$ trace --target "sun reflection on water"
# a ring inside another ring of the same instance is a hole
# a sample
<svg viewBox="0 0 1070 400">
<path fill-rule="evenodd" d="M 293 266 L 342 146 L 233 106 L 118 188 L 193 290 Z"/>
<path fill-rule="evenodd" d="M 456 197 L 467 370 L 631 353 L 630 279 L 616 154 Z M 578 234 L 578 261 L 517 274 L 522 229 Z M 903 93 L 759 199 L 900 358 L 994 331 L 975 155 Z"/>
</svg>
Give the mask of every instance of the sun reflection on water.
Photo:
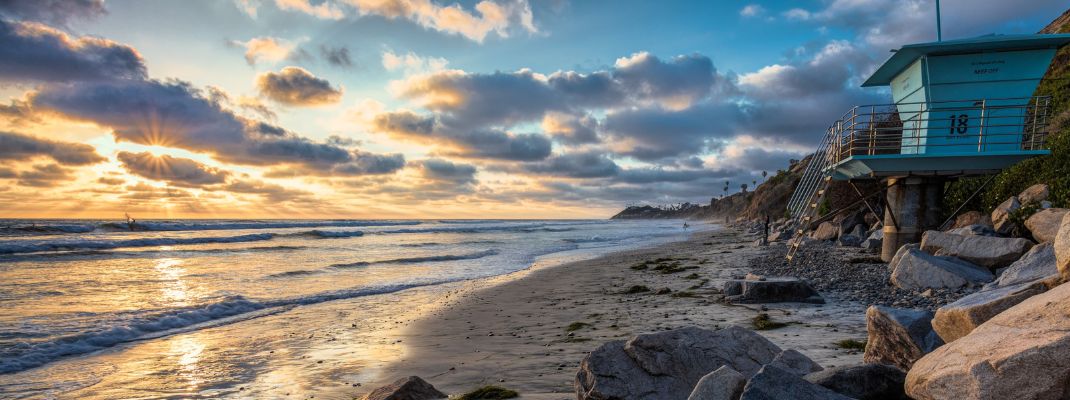
<svg viewBox="0 0 1070 400">
<path fill-rule="evenodd" d="M 160 289 L 165 300 L 172 306 L 188 306 L 190 298 L 188 284 L 182 279 L 186 271 L 182 266 L 183 260 L 174 258 L 163 258 L 156 260 L 154 268 L 158 272 L 162 285 Z"/>
</svg>

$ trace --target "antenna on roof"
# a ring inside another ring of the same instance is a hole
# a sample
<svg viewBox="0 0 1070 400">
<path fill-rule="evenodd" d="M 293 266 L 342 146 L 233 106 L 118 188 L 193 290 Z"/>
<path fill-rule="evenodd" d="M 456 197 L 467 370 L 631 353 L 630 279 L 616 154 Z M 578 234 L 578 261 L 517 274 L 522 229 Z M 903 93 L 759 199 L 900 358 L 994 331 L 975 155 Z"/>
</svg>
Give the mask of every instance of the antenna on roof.
<svg viewBox="0 0 1070 400">
<path fill-rule="evenodd" d="M 943 40 L 942 39 L 941 14 L 940 13 L 940 0 L 935 0 L 936 8 L 936 16 L 937 30 L 938 42 Z"/>
</svg>

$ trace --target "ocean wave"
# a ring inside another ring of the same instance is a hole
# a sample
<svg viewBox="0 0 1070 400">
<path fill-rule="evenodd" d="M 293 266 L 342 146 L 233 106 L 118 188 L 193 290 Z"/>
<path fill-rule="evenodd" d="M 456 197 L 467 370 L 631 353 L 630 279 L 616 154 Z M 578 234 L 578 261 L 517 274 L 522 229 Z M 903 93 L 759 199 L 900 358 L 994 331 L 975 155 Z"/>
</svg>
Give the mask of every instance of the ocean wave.
<svg viewBox="0 0 1070 400">
<path fill-rule="evenodd" d="M 33 224 L 29 225 L 17 225 L 0 227 L 0 233 L 4 234 L 13 235 L 40 234 L 53 234 L 76 233 L 87 233 L 95 230 L 97 226 L 91 225 L 42 225 Z"/>
<path fill-rule="evenodd" d="M 452 255 L 444 255 L 417 257 L 400 258 L 366 262 L 360 262 L 331 265 L 329 268 L 348 268 L 361 267 L 376 264 L 403 264 L 429 262 L 454 261 L 461 260 L 469 260 L 482 258 L 499 254 L 499 250 L 494 249 L 472 253 Z"/>
<path fill-rule="evenodd" d="M 310 236 L 318 238 L 340 238 L 359 237 L 365 234 L 361 231 L 334 231 L 312 230 L 313 231 L 302 232 L 295 235 L 302 236 Z"/>
<path fill-rule="evenodd" d="M 321 221 L 287 222 L 242 221 L 207 223 L 171 222 L 160 221 L 162 222 L 138 222 L 131 224 L 119 222 L 101 224 L 101 227 L 111 230 L 130 231 L 173 231 L 259 229 L 306 228 L 333 227 L 364 227 L 420 225 L 422 221 Z"/>
<path fill-rule="evenodd" d="M 191 255 L 204 254 L 218 254 L 248 252 L 260 252 L 287 251 L 309 249 L 305 246 L 279 245 L 277 246 L 256 246 L 235 248 L 185 249 L 159 250 L 153 249 L 123 251 L 107 249 L 99 250 L 85 250 L 50 252 L 27 253 L 17 254 L 0 254 L 0 262 L 13 262 L 46 260 L 51 261 L 69 260 L 73 259 L 82 260 L 102 258 L 111 259 L 128 259 L 156 257 L 160 254 L 187 254 Z"/>
<path fill-rule="evenodd" d="M 81 250 L 101 250 L 121 248 L 159 246 L 248 242 L 270 240 L 276 236 L 271 233 L 261 233 L 232 236 L 218 237 L 165 238 L 147 238 L 116 240 L 65 240 L 43 241 L 0 241 L 0 254 L 17 254 L 56 251 Z"/>
<path fill-rule="evenodd" d="M 295 306 L 315 304 L 330 301 L 389 293 L 416 287 L 449 282 L 453 280 L 444 280 L 435 282 L 390 285 L 381 287 L 354 289 L 326 292 L 308 296 L 266 301 L 253 301 L 240 296 L 233 297 L 208 305 L 148 314 L 134 321 L 100 330 L 62 337 L 48 341 L 31 343 L 23 342 L 0 350 L 0 374 L 9 374 L 41 366 L 64 357 L 89 353 L 129 342 L 157 338 L 173 334 L 186 332 L 207 327 L 212 327 L 289 310 Z"/>
<path fill-rule="evenodd" d="M 567 238 L 562 240 L 569 243 L 591 243 L 606 242 L 612 240 L 612 239 L 602 237 L 598 236 L 592 236 L 594 237 L 582 238 Z"/>
<path fill-rule="evenodd" d="M 394 229 L 377 232 L 379 234 L 398 234 L 431 233 L 473 233 L 496 232 L 522 232 L 526 233 L 535 232 L 563 232 L 575 230 L 575 228 L 565 227 L 556 227 L 563 224 L 532 224 L 510 225 L 479 226 L 476 224 L 461 224 L 469 226 L 439 227 L 415 228 Z"/>
</svg>

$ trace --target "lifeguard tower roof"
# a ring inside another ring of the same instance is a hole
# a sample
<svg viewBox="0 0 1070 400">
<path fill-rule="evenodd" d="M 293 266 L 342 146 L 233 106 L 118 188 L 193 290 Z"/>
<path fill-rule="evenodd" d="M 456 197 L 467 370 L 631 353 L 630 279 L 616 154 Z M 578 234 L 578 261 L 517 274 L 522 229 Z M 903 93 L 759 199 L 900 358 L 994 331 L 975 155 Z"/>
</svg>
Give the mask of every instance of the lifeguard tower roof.
<svg viewBox="0 0 1070 400">
<path fill-rule="evenodd" d="M 935 42 L 921 43 L 906 45 L 895 51 L 894 55 L 872 74 L 861 86 L 865 87 L 886 86 L 892 82 L 893 78 L 923 56 L 937 56 L 1002 51 L 1032 50 L 1049 48 L 1056 49 L 1070 43 L 1070 34 L 1037 34 L 1003 35 L 993 34 L 972 38 Z"/>
</svg>

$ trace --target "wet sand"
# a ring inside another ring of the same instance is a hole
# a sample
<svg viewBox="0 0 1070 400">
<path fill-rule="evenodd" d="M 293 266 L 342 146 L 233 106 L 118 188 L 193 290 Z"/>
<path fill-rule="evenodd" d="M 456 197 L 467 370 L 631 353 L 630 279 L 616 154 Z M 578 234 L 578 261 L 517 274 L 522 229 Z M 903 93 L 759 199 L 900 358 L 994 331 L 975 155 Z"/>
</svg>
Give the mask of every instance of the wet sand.
<svg viewBox="0 0 1070 400">
<path fill-rule="evenodd" d="M 750 320 L 761 311 L 761 305 L 726 305 L 721 300 L 720 289 L 724 281 L 747 273 L 745 261 L 768 249 L 752 245 L 754 237 L 729 228 L 695 234 L 688 240 L 646 249 L 615 253 L 595 259 L 536 269 L 473 283 L 450 291 L 436 309 L 392 332 L 404 349 L 401 358 L 383 365 L 376 375 L 380 378 L 361 386 L 366 391 L 403 376 L 418 375 L 448 394 L 459 394 L 490 383 L 516 390 L 526 399 L 574 399 L 573 378 L 584 355 L 606 341 L 625 339 L 633 335 L 688 326 L 716 329 L 732 325 L 750 327 Z M 843 302 L 826 295 L 827 305 L 786 303 L 766 305 L 773 320 L 790 323 L 787 327 L 760 332 L 781 347 L 797 349 L 825 367 L 861 363 L 861 353 L 838 348 L 834 343 L 844 339 L 865 340 L 864 305 Z M 675 273 L 631 269 L 639 263 L 671 257 L 683 267 L 696 267 Z M 643 285 L 655 291 L 667 287 L 673 294 L 623 293 L 633 285 Z"/>
</svg>

